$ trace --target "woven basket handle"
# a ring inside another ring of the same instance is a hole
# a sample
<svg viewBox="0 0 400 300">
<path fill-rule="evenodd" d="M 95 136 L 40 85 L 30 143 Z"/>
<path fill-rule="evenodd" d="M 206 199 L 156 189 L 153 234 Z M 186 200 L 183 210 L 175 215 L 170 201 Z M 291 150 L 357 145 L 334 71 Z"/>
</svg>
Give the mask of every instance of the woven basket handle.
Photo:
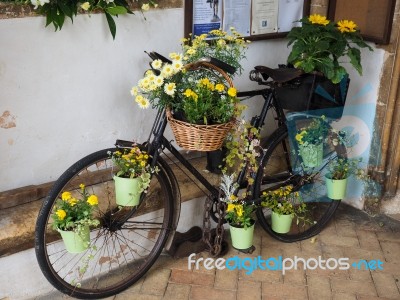
<svg viewBox="0 0 400 300">
<path fill-rule="evenodd" d="M 184 66 L 184 69 L 191 71 L 201 69 L 211 69 L 216 71 L 222 75 L 228 83 L 230 87 L 233 87 L 233 82 L 229 75 L 223 70 L 220 68 L 216 66 L 211 63 L 203 61 L 198 61 L 196 62 L 190 63 Z"/>
</svg>

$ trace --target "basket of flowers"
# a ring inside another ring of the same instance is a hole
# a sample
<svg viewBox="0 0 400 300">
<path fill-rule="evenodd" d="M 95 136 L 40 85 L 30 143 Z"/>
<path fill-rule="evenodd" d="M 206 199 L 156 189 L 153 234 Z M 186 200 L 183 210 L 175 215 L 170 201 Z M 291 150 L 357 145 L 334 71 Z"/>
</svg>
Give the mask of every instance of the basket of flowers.
<svg viewBox="0 0 400 300">
<path fill-rule="evenodd" d="M 220 149 L 227 134 L 235 124 L 236 118 L 240 113 L 240 107 L 236 89 L 233 84 L 232 78 L 235 73 L 241 71 L 239 60 L 244 57 L 244 51 L 246 47 L 246 43 L 240 35 L 232 28 L 232 35 L 219 30 L 213 30 L 208 34 L 194 37 L 190 42 L 185 39 L 182 45 L 183 53 L 171 53 L 168 60 L 155 59 L 151 64 L 152 69 L 146 72 L 145 77 L 139 80 L 138 85 L 132 88 L 131 92 L 140 108 L 146 108 L 150 106 L 165 109 L 168 120 L 176 141 L 180 147 L 187 150 L 210 151 Z M 223 66 L 231 66 L 232 70 Z M 233 72 L 229 76 L 227 72 Z"/>
</svg>

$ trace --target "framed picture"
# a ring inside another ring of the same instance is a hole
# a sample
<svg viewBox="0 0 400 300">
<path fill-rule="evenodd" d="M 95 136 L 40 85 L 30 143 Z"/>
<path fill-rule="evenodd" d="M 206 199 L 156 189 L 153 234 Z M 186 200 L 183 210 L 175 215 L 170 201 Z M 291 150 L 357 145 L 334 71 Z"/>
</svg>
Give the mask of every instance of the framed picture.
<svg viewBox="0 0 400 300">
<path fill-rule="evenodd" d="M 329 2 L 328 15 L 329 19 L 336 21 L 345 19 L 354 21 L 360 30 L 362 35 L 365 40 L 374 42 L 380 44 L 389 44 L 395 5 L 395 0 L 330 0 Z"/>
<path fill-rule="evenodd" d="M 234 27 L 237 31 L 249 40 L 257 40 L 284 37 L 289 32 L 292 27 L 297 26 L 295 22 L 310 12 L 310 0 L 211 0 L 184 0 L 184 29 L 185 37 L 189 37 L 189 34 L 198 35 L 208 32 L 214 29 L 220 29 L 228 31 L 230 27 Z"/>
</svg>

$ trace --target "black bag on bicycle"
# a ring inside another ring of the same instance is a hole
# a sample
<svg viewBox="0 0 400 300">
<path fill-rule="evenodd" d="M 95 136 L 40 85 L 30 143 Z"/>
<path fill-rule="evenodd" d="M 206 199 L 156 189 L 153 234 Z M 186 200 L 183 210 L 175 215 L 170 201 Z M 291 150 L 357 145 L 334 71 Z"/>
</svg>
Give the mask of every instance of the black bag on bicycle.
<svg viewBox="0 0 400 300">
<path fill-rule="evenodd" d="M 343 108 L 345 104 L 350 79 L 346 75 L 340 83 L 335 84 L 325 77 L 318 74 L 303 74 L 300 77 L 283 84 L 275 89 L 275 96 L 282 108 L 291 111 L 304 111 L 324 109 L 327 111 L 323 113 L 331 118 L 340 118 L 343 113 Z"/>
</svg>

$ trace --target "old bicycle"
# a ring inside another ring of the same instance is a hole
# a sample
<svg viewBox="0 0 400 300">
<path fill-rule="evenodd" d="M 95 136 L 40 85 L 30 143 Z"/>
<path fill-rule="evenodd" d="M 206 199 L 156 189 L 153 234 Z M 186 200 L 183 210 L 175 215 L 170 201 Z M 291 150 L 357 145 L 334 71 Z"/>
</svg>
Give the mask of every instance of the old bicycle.
<svg viewBox="0 0 400 300">
<path fill-rule="evenodd" d="M 140 279 L 150 268 L 164 249 L 168 250 L 172 247 L 180 212 L 180 197 L 179 184 L 170 166 L 170 156 L 179 161 L 204 187 L 209 200 L 216 204 L 219 198 L 219 188 L 212 185 L 178 150 L 164 135 L 168 122 L 165 111 L 161 108 L 157 114 L 148 140 L 139 146 L 149 154 L 149 163 L 160 170 L 152 175 L 150 184 L 146 193 L 142 193 L 139 205 L 131 207 L 118 207 L 115 202 L 114 183 L 112 179 L 115 168 L 109 154 L 119 149 L 132 147 L 132 142 L 116 141 L 116 147 L 98 151 L 79 160 L 66 170 L 54 184 L 43 204 L 38 217 L 35 234 L 36 255 L 41 269 L 45 276 L 52 285 L 63 293 L 79 298 L 101 298 L 116 294 L 127 288 Z M 254 183 L 249 200 L 259 205 L 262 192 L 288 185 L 294 186 L 293 190 L 302 192 L 308 203 L 308 217 L 313 221 L 301 226 L 294 222 L 290 232 L 286 234 L 275 233 L 271 228 L 270 210 L 260 207 L 257 211 L 258 223 L 272 236 L 283 242 L 294 242 L 316 235 L 332 217 L 340 202 L 331 200 L 326 197 L 321 178 L 328 162 L 335 157 L 345 155 L 345 149 L 331 146 L 324 149 L 324 161 L 318 168 L 304 168 L 298 163 L 301 158 L 291 155 L 295 145 L 290 141 L 285 112 L 276 96 L 276 89 L 287 82 L 291 83 L 301 76 L 301 72 L 288 68 L 272 69 L 264 67 L 256 67 L 249 77 L 265 87 L 261 89 L 239 93 L 238 98 L 247 99 L 260 95 L 264 100 L 260 113 L 251 119 L 251 126 L 261 129 L 269 111 L 274 113 L 278 128 L 267 138 L 263 140 L 258 172 L 254 175 Z M 86 251 L 74 254 L 67 252 L 57 232 L 52 229 L 52 218 L 55 202 L 60 199 L 63 192 L 68 191 L 73 194 L 80 190 L 81 183 L 93 194 L 99 195 L 99 207 L 95 214 L 101 225 L 90 229 L 90 246 Z M 194 62 L 192 68 L 216 68 L 222 72 L 229 71 L 225 66 L 211 60 Z M 242 169 L 236 180 L 242 189 L 248 186 L 246 168 Z M 304 115 L 300 114 L 296 118 L 304 119 Z M 211 212 L 218 218 L 219 213 Z"/>
</svg>

